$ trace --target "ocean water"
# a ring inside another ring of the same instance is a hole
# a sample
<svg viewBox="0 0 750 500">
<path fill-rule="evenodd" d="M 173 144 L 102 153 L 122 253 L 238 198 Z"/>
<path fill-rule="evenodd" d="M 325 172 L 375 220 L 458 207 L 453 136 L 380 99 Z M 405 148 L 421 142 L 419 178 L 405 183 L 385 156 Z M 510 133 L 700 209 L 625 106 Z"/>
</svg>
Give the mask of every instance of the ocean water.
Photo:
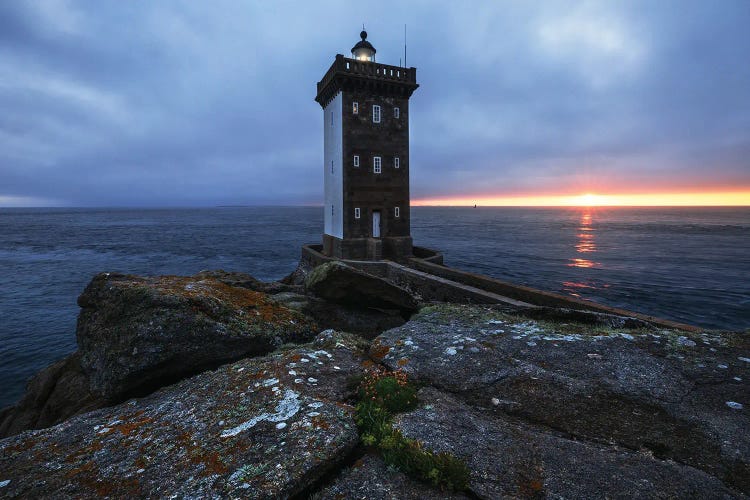
<svg viewBox="0 0 750 500">
<path fill-rule="evenodd" d="M 514 282 L 710 328 L 744 330 L 750 328 L 750 208 L 412 208 L 412 234 L 416 244 L 442 250 L 448 265 Z M 302 244 L 320 242 L 322 210 L 316 207 L 250 207 L 199 209 L 0 209 L 0 407 L 13 403 L 21 396 L 26 380 L 37 371 L 75 349 L 76 298 L 94 274 L 103 271 L 142 274 L 193 274 L 206 268 L 243 271 L 265 280 L 279 279 L 295 269 Z"/>
</svg>

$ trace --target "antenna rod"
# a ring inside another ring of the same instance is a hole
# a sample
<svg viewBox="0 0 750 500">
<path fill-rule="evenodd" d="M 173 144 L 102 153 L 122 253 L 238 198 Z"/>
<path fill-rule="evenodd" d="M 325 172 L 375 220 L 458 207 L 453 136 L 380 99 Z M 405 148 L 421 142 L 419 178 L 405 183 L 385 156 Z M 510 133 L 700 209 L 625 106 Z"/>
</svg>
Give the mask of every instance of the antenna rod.
<svg viewBox="0 0 750 500">
<path fill-rule="evenodd" d="M 408 67 L 407 64 L 406 54 L 407 49 L 406 38 L 406 23 L 404 26 L 404 67 Z"/>
</svg>

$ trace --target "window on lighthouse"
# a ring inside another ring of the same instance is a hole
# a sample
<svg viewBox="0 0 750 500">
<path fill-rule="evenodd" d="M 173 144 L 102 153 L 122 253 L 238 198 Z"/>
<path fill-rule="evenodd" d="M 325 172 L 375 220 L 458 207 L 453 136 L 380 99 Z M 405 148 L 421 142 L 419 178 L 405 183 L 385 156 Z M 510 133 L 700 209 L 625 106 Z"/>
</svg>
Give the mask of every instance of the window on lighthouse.
<svg viewBox="0 0 750 500">
<path fill-rule="evenodd" d="M 361 209 L 359 208 L 355 208 L 355 219 L 360 219 L 361 217 Z"/>
<path fill-rule="evenodd" d="M 381 110 L 379 105 L 373 105 L 372 110 L 372 117 L 373 123 L 380 123 L 381 121 Z"/>
<path fill-rule="evenodd" d="M 358 107 L 358 102 L 353 102 L 353 110 L 352 108 L 353 114 L 358 114 L 359 106 Z"/>
<path fill-rule="evenodd" d="M 394 111 L 394 118 L 399 119 L 400 115 L 400 109 L 397 107 L 395 107 L 393 111 Z"/>
<path fill-rule="evenodd" d="M 355 167 L 359 167 L 360 165 L 360 160 L 359 155 L 354 155 L 353 160 L 353 166 Z"/>
<path fill-rule="evenodd" d="M 395 157 L 394 160 L 394 167 L 395 169 L 399 169 L 400 167 L 400 161 L 399 157 Z"/>
<path fill-rule="evenodd" d="M 379 174 L 380 174 L 382 170 L 381 157 L 377 156 L 373 158 L 373 169 L 374 173 Z"/>
<path fill-rule="evenodd" d="M 395 207 L 394 214 L 396 218 L 399 218 L 400 216 L 400 207 Z"/>
</svg>

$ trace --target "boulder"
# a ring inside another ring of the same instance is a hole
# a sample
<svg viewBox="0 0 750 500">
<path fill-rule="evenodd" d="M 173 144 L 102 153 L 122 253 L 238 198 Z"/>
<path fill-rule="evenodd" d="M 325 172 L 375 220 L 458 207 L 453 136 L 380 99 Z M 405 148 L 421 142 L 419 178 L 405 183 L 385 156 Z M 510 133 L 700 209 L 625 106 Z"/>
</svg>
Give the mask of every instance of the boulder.
<svg viewBox="0 0 750 500">
<path fill-rule="evenodd" d="M 701 471 L 746 494 L 750 492 L 750 387 L 750 337 L 726 332 L 689 333 L 640 325 L 634 329 L 609 317 L 576 322 L 564 311 L 558 318 L 548 312 L 539 321 L 506 313 L 487 306 L 436 305 L 424 308 L 407 323 L 378 336 L 371 348 L 371 356 L 391 369 L 405 370 L 412 379 L 454 396 L 470 408 L 498 418 L 514 418 L 542 429 L 556 432 L 569 439 L 606 443 L 618 449 L 641 450 L 664 462 L 673 461 Z M 655 491 L 671 491 L 665 485 L 653 483 Z M 544 478 L 557 472 L 545 468 Z M 460 436 L 464 428 L 452 429 Z"/>
<path fill-rule="evenodd" d="M 105 402 L 90 392 L 88 379 L 80 368 L 79 354 L 75 353 L 42 370 L 33 377 L 27 385 L 25 394 L 17 404 L 6 409 L 0 415 L 0 438 L 13 435 L 27 429 L 36 429 L 51 426 L 79 413 L 101 407 Z"/>
<path fill-rule="evenodd" d="M 72 418 L 52 428 L 28 432 L 0 441 L 0 495 L 11 497 L 58 498 L 131 497 L 230 497 L 277 498 L 303 494 L 350 456 L 359 439 L 348 401 L 355 395 L 351 379 L 361 373 L 362 341 L 344 334 L 326 332 L 313 343 L 260 358 L 245 359 L 193 377 L 139 399 Z"/>
<path fill-rule="evenodd" d="M 414 312 L 418 307 L 418 302 L 407 290 L 386 280 L 357 269 L 338 261 L 332 261 L 316 267 L 305 277 L 305 288 L 317 296 L 334 303 L 364 307 L 383 309 L 396 309 L 406 313 Z"/>
<path fill-rule="evenodd" d="M 88 377 L 92 393 L 111 401 L 120 401 L 127 397 L 147 394 L 155 389 L 194 374 L 246 356 L 265 354 L 286 343 L 307 341 L 314 336 L 318 328 L 311 319 L 278 303 L 262 292 L 231 286 L 212 278 L 164 276 L 150 278 L 110 273 L 103 273 L 96 276 L 77 300 L 81 308 L 76 332 L 81 366 Z"/>
<path fill-rule="evenodd" d="M 431 388 L 424 388 L 418 394 L 421 407 L 415 411 L 397 417 L 395 425 L 406 437 L 419 440 L 432 451 L 448 452 L 465 461 L 471 471 L 469 488 L 477 497 L 486 499 L 509 498 L 735 498 L 735 494 L 718 479 L 700 470 L 671 461 L 660 460 L 648 453 L 594 441 L 572 439 L 550 429 L 518 422 L 487 410 L 469 406 L 458 398 Z"/>
</svg>

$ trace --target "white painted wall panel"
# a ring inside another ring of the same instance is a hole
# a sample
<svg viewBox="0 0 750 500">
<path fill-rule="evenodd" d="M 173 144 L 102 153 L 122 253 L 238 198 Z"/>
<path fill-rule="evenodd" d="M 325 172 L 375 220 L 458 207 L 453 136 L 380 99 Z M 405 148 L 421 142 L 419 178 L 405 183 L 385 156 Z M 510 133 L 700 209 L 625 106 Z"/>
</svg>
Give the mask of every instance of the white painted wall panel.
<svg viewBox="0 0 750 500">
<path fill-rule="evenodd" d="M 324 108 L 324 185 L 325 195 L 324 218 L 324 233 L 333 236 L 343 239 L 343 158 L 342 95 L 340 91 L 336 97 Z M 331 119 L 333 115 L 333 126 L 331 126 Z M 333 173 L 331 167 L 333 161 Z"/>
</svg>

